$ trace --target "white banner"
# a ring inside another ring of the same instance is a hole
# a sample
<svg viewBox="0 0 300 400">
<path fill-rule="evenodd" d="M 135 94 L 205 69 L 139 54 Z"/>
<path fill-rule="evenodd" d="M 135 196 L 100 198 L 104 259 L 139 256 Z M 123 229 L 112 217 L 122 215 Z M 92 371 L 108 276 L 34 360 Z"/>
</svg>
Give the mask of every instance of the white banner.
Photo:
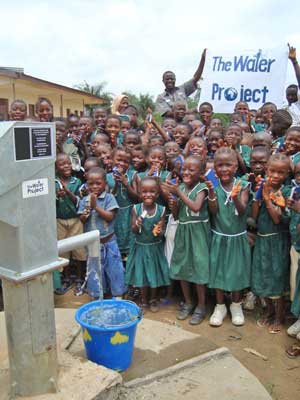
<svg viewBox="0 0 300 400">
<path fill-rule="evenodd" d="M 201 85 L 201 98 L 199 104 L 205 101 L 210 102 L 213 106 L 215 112 L 226 113 L 232 113 L 234 110 L 234 105 L 239 101 L 247 102 L 250 109 L 258 109 L 266 102 L 274 102 L 278 107 L 282 107 L 282 96 L 285 84 L 288 58 L 288 50 L 286 46 L 274 49 L 262 49 L 238 51 L 217 51 L 207 50 L 205 66 L 203 74 L 204 79 Z"/>
</svg>

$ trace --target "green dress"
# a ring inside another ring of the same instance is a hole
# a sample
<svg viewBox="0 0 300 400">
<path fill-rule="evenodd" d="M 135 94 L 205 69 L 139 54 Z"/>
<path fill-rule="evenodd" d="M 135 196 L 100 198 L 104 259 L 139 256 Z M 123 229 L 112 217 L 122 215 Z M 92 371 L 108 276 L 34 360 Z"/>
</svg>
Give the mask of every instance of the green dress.
<svg viewBox="0 0 300 400">
<path fill-rule="evenodd" d="M 117 186 L 117 190 L 115 195 L 119 208 L 116 216 L 115 225 L 115 232 L 120 252 L 124 254 L 128 253 L 133 242 L 133 234 L 131 228 L 132 212 L 133 202 L 128 193 L 127 189 L 120 183 Z M 115 184 L 115 180 L 112 172 L 107 175 L 107 183 L 111 191 L 114 189 Z M 133 179 L 136 172 L 133 170 L 128 170 L 125 174 L 131 186 Z"/>
<path fill-rule="evenodd" d="M 250 247 L 247 236 L 247 212 L 240 216 L 237 212 L 234 203 L 230 197 L 230 193 L 223 188 L 221 182 L 215 189 L 218 205 L 218 210 L 217 214 L 211 216 L 212 232 L 212 239 L 210 257 L 210 276 L 209 287 L 220 289 L 227 291 L 239 291 L 250 286 L 250 278 L 251 258 Z M 243 190 L 248 186 L 247 182 L 240 180 Z M 233 183 L 236 184 L 238 180 Z"/>
<path fill-rule="evenodd" d="M 258 231 L 254 249 L 252 267 L 252 278 L 251 287 L 253 292 L 257 295 L 265 297 L 280 296 L 284 293 L 288 286 L 290 261 L 289 256 L 290 247 L 289 226 L 288 224 L 289 220 L 288 214 L 284 213 L 279 224 L 274 224 L 269 214 L 264 202 L 262 202 L 260 208 L 257 223 L 257 227 Z M 285 198 L 289 196 L 290 192 L 290 187 L 282 187 L 281 192 Z"/>
<path fill-rule="evenodd" d="M 174 251 L 171 259 L 170 274 L 172 279 L 186 281 L 198 284 L 207 284 L 209 281 L 209 265 L 210 233 L 210 227 L 207 201 L 206 197 L 200 211 L 196 213 L 186 206 L 182 200 L 178 201 L 179 211 L 179 222 L 176 233 L 174 243 Z M 191 191 L 187 191 L 183 183 L 180 187 L 193 202 L 199 193 L 204 190 L 207 191 L 207 186 L 203 183 L 198 183 Z"/>
<path fill-rule="evenodd" d="M 153 228 L 161 219 L 165 211 L 165 208 L 157 203 L 154 215 L 145 217 L 140 232 L 135 235 L 135 241 L 133 246 L 130 251 L 127 261 L 125 279 L 126 283 L 138 287 L 149 287 L 154 288 L 168 285 L 170 284 L 169 275 L 169 269 L 167 260 L 164 254 L 163 236 L 154 236 L 152 232 Z M 143 206 L 141 203 L 133 206 L 137 216 L 141 215 L 143 211 Z"/>
<path fill-rule="evenodd" d="M 300 152 L 295 153 L 294 155 L 290 156 L 290 158 L 292 162 L 293 165 L 296 165 L 300 160 Z"/>
</svg>

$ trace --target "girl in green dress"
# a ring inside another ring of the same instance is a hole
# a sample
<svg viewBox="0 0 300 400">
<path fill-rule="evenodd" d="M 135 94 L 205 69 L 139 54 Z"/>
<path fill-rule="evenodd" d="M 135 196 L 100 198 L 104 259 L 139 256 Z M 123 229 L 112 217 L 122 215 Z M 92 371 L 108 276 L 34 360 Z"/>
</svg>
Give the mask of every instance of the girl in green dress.
<svg viewBox="0 0 300 400">
<path fill-rule="evenodd" d="M 177 319 L 184 320 L 192 313 L 192 317 L 189 322 L 193 325 L 199 324 L 205 317 L 206 312 L 205 303 L 205 286 L 209 281 L 209 258 L 210 236 L 210 228 L 207 201 L 207 196 L 208 190 L 206 184 L 200 182 L 200 177 L 205 174 L 205 159 L 195 155 L 187 157 L 184 163 L 182 173 L 183 184 L 178 185 L 163 184 L 170 193 L 169 198 L 169 204 L 175 220 L 178 218 L 179 222 L 175 237 L 173 254 L 171 259 L 170 272 L 171 278 L 180 282 L 184 297 L 185 302 L 177 314 Z M 190 287 L 191 282 L 195 284 L 197 292 L 198 301 L 195 310 L 192 301 Z"/>
<path fill-rule="evenodd" d="M 256 295 L 264 297 L 267 305 L 267 309 L 265 315 L 256 323 L 261 327 L 267 327 L 270 333 L 276 333 L 281 331 L 284 318 L 284 300 L 283 295 L 288 285 L 289 257 L 290 241 L 288 232 L 289 228 L 288 224 L 289 220 L 286 210 L 285 200 L 290 194 L 290 188 L 282 186 L 289 173 L 290 162 L 289 158 L 285 155 L 278 153 L 270 157 L 267 166 L 267 180 L 263 183 L 262 200 L 257 200 L 253 202 L 252 211 L 253 218 L 257 220 L 257 228 L 258 232 L 254 249 L 252 267 L 252 281 L 251 286 L 252 290 Z"/>
<path fill-rule="evenodd" d="M 133 241 L 133 235 L 131 229 L 131 215 L 133 204 L 137 199 L 137 195 L 132 186 L 133 179 L 136 172 L 134 170 L 130 170 L 129 167 L 131 160 L 131 154 L 122 146 L 117 146 L 113 152 L 113 172 L 107 174 L 107 183 L 112 194 L 114 194 L 118 203 L 119 207 L 115 223 L 115 231 L 117 238 L 119 249 L 124 259 L 128 254 Z"/>
<path fill-rule="evenodd" d="M 159 185 L 157 179 L 153 177 L 146 177 L 142 179 L 140 187 L 142 203 L 134 205 L 132 212 L 132 230 L 135 235 L 135 240 L 129 254 L 127 262 L 125 279 L 128 284 L 141 288 L 141 304 L 144 308 L 148 306 L 148 290 L 150 286 L 150 309 L 153 313 L 158 311 L 157 292 L 157 287 L 164 286 L 170 285 L 168 264 L 164 254 L 163 237 L 163 229 L 165 214 L 165 207 L 156 203 L 159 195 Z"/>
<path fill-rule="evenodd" d="M 219 184 L 214 190 L 212 183 L 206 182 L 209 189 L 208 198 L 209 209 L 212 215 L 211 219 L 212 229 L 212 239 L 210 257 L 210 287 L 216 289 L 216 296 L 217 304 L 210 320 L 211 326 L 220 326 L 227 313 L 224 298 L 224 291 L 232 292 L 232 301 L 230 308 L 233 325 L 244 325 L 244 317 L 241 305 L 241 291 L 250 286 L 250 271 L 251 263 L 250 246 L 248 242 L 247 235 L 246 213 L 249 196 L 249 183 L 235 177 L 238 166 L 237 152 L 227 147 L 223 147 L 216 151 L 214 160 L 215 172 L 219 179 Z"/>
</svg>

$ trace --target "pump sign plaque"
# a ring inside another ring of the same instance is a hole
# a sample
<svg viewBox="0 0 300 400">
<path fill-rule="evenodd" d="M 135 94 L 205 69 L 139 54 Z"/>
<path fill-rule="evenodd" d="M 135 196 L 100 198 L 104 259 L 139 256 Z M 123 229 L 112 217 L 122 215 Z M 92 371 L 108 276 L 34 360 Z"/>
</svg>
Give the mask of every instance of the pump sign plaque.
<svg viewBox="0 0 300 400">
<path fill-rule="evenodd" d="M 53 147 L 52 132 L 52 128 L 48 126 L 38 126 L 36 127 L 14 127 L 14 132 L 15 161 L 22 161 L 49 158 L 53 157 Z"/>
</svg>

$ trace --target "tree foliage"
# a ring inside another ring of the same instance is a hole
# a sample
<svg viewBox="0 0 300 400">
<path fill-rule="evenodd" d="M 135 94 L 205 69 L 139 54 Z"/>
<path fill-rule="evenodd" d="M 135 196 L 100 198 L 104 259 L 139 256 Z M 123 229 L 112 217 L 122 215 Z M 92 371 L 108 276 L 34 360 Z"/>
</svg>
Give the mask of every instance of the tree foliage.
<svg viewBox="0 0 300 400">
<path fill-rule="evenodd" d="M 122 93 L 127 95 L 129 99 L 129 104 L 131 104 L 138 108 L 139 116 L 144 120 L 147 114 L 147 109 L 150 108 L 154 111 L 154 103 L 153 96 L 147 93 L 145 94 L 141 94 L 141 92 L 138 96 L 128 91 L 124 91 L 126 92 Z"/>
<path fill-rule="evenodd" d="M 110 106 L 111 103 L 114 95 L 110 92 L 105 90 L 106 86 L 107 86 L 107 82 L 103 81 L 98 84 L 90 84 L 86 81 L 83 81 L 85 82 L 73 86 L 75 88 L 105 100 L 104 106 Z"/>
</svg>

